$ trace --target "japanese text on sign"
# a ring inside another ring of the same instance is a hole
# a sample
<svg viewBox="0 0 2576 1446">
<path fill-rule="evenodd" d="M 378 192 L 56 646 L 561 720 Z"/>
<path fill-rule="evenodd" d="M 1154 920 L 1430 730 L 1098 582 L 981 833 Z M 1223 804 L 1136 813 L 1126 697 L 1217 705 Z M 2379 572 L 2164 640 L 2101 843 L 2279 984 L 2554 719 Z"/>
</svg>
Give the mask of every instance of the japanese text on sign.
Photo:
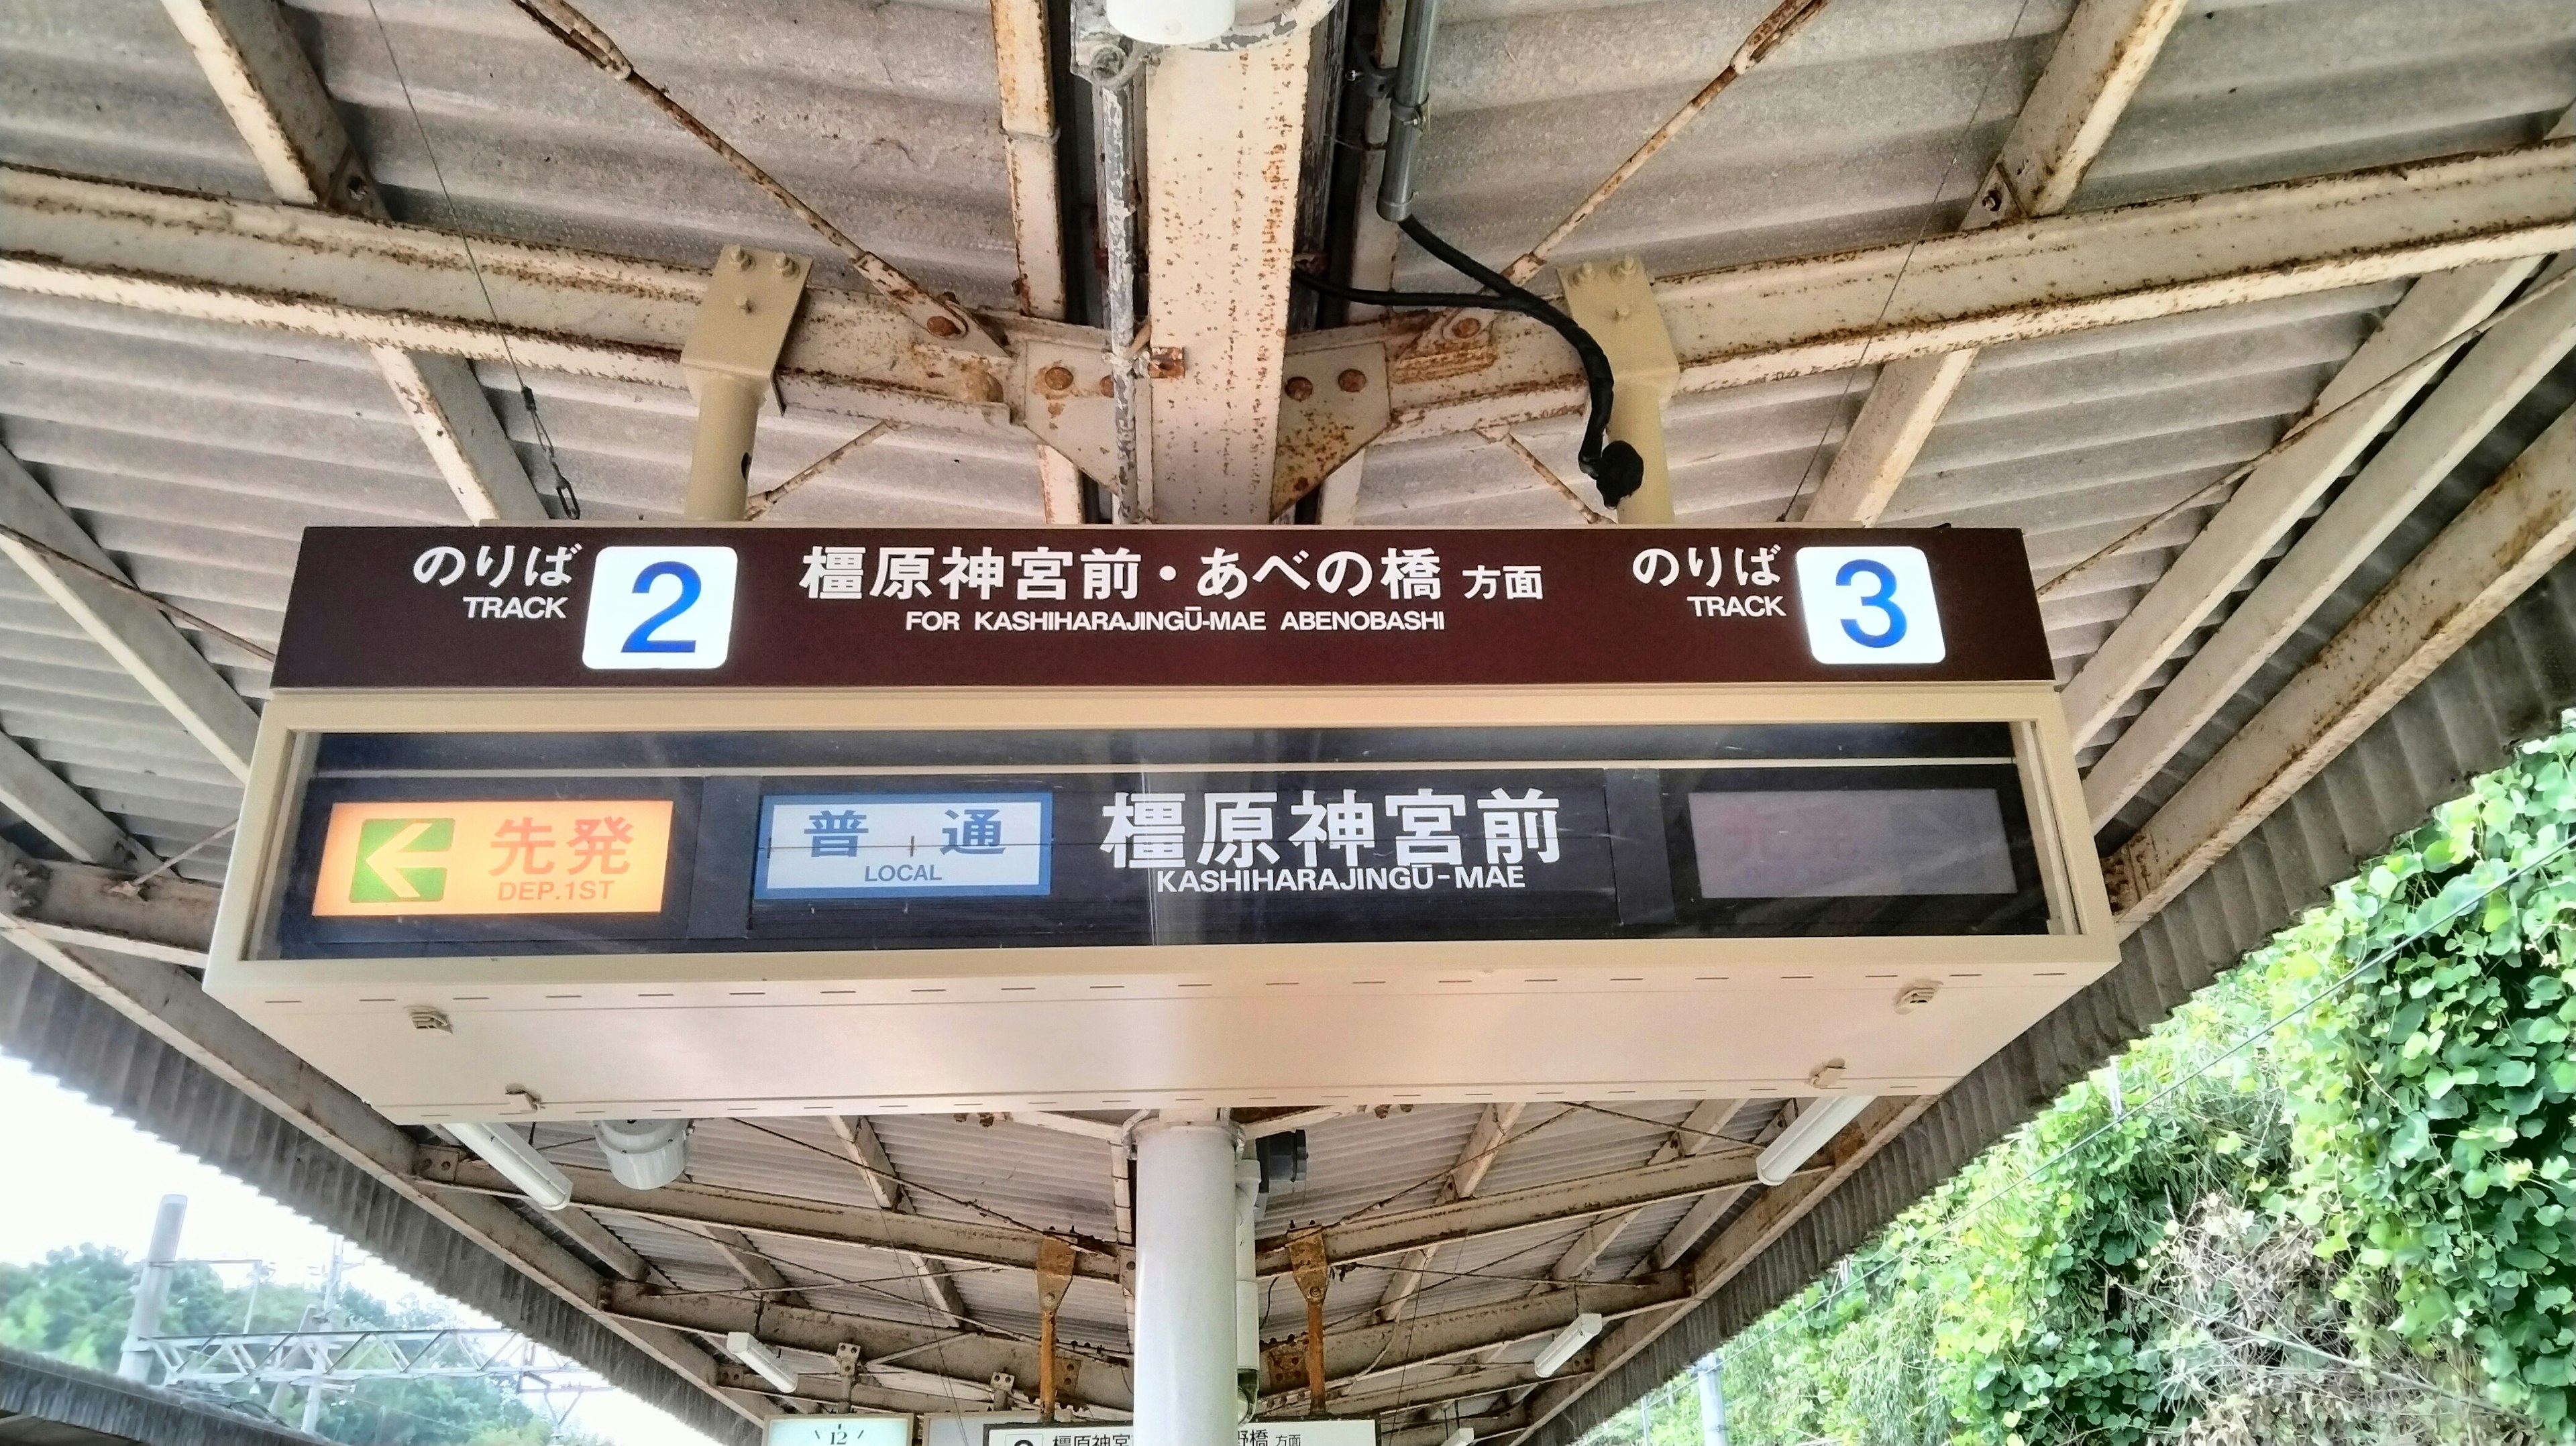
<svg viewBox="0 0 2576 1446">
<path fill-rule="evenodd" d="M 1537 789 L 1444 792 L 1425 784 L 1411 792 L 1364 796 L 1356 789 L 1279 791 L 1119 792 L 1101 811 L 1108 825 L 1099 847 L 1117 868 L 1153 871 L 1156 892 L 1235 892 L 1528 887 L 1525 866 L 1555 864 L 1563 857 L 1559 815 L 1564 802 Z"/>
<path fill-rule="evenodd" d="M 1048 794 L 822 795 L 765 799 L 756 897 L 767 899 L 1045 894 L 1049 886 L 1051 799 Z"/>
<path fill-rule="evenodd" d="M 652 913 L 662 909 L 674 807 L 669 799 L 618 800 L 396 801 L 335 804 L 326 827 L 313 904 L 316 916 L 377 916 Z"/>
</svg>

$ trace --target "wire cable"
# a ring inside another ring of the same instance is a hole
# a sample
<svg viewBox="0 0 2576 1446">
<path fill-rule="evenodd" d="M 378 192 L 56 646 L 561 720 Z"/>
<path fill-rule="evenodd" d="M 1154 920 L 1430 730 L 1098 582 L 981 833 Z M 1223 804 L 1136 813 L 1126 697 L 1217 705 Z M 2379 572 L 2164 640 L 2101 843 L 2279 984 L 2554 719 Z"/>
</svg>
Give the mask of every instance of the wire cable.
<svg viewBox="0 0 2576 1446">
<path fill-rule="evenodd" d="M 1577 459 L 1582 470 L 1596 481 L 1606 506 L 1612 509 L 1643 486 L 1643 462 L 1633 445 L 1605 439 L 1616 384 L 1607 356 L 1590 333 L 1559 309 L 1449 244 L 1414 216 L 1400 223 L 1401 230 L 1431 255 L 1488 289 L 1493 294 L 1380 290 L 1351 287 L 1303 272 L 1292 272 L 1293 282 L 1339 300 L 1392 308 L 1441 308 L 1463 305 L 1516 312 L 1549 326 L 1575 349 L 1585 374 L 1590 411 Z"/>
</svg>

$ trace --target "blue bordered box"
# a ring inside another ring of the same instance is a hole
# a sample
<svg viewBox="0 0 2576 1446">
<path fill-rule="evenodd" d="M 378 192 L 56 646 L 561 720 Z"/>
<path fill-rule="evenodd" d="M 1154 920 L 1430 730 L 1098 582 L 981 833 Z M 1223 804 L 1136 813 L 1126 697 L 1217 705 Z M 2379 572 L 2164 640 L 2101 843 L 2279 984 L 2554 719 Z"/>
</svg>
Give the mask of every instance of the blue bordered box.
<svg viewBox="0 0 2576 1446">
<path fill-rule="evenodd" d="M 1052 794 L 1043 792 L 789 795 L 763 797 L 754 899 L 764 901 L 941 897 L 1043 896 L 1051 890 Z"/>
</svg>

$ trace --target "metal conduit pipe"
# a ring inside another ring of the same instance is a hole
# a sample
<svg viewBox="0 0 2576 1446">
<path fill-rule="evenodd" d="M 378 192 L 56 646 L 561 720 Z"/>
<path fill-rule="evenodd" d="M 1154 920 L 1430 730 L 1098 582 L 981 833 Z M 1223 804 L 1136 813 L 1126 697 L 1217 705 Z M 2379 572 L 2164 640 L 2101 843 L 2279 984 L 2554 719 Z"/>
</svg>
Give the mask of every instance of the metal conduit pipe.
<svg viewBox="0 0 2576 1446">
<path fill-rule="evenodd" d="M 1404 17 L 1396 73 L 1389 96 L 1389 128 L 1383 157 L 1377 209 L 1384 220 L 1398 224 L 1409 219 L 1417 151 L 1426 123 L 1430 76 L 1429 56 L 1437 21 L 1440 0 L 1409 0 Z"/>
</svg>

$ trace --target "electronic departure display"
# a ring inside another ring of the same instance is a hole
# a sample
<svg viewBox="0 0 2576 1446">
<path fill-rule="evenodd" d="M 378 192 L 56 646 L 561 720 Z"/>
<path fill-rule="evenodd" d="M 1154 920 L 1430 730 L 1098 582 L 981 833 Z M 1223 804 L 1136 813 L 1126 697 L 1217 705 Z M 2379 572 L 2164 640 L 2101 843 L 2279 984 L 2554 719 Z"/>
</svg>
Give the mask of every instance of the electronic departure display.
<svg viewBox="0 0 2576 1446">
<path fill-rule="evenodd" d="M 598 949 L 992 949 L 1039 936 L 1058 946 L 2045 932 L 2049 917 L 2007 728 L 1955 724 L 1902 726 L 1291 731 L 962 734 L 945 736 L 688 734 L 332 737 L 319 748 L 278 933 L 281 956 L 478 953 L 506 940 L 538 953 Z M 1002 757 L 1126 759 L 1080 767 L 957 767 L 957 759 Z M 478 770 L 475 760 L 505 755 L 547 777 Z M 833 757 L 878 759 L 819 772 L 799 761 Z"/>
<path fill-rule="evenodd" d="M 399 1121 L 1062 1109 L 1451 1099 L 1643 1098 L 1940 1089 L 2112 965 L 2118 953 L 2020 539 L 2002 529 L 814 529 L 572 526 L 311 530 L 301 554 L 210 962 L 207 989 Z"/>
</svg>

